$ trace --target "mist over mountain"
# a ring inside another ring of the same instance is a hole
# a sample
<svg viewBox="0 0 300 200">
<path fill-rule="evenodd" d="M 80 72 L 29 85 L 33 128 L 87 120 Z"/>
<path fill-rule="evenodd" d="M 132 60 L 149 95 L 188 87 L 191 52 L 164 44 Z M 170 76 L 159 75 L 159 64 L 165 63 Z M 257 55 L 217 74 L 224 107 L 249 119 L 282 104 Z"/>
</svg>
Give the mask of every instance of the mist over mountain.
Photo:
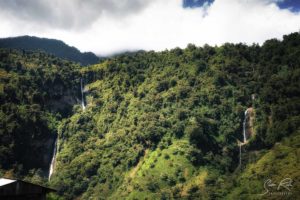
<svg viewBox="0 0 300 200">
<path fill-rule="evenodd" d="M 69 46 L 62 41 L 54 39 L 42 38 L 31 36 L 22 36 L 18 37 L 2 38 L 0 40 L 0 48 L 8 48 L 26 50 L 30 50 L 35 51 L 40 50 L 53 55 L 60 58 L 67 59 L 67 60 L 79 63 L 82 65 L 88 65 L 98 63 L 99 59 L 95 54 L 91 52 L 87 52 L 81 53 L 77 48 Z"/>
</svg>

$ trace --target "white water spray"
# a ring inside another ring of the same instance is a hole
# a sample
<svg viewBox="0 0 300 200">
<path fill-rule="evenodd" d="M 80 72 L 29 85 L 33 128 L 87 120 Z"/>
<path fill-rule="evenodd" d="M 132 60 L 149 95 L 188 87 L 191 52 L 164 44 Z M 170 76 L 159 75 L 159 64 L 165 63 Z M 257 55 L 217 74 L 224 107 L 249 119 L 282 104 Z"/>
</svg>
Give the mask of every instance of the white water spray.
<svg viewBox="0 0 300 200">
<path fill-rule="evenodd" d="M 247 108 L 244 115 L 243 128 L 243 143 L 246 143 L 247 142 L 246 131 L 246 126 L 247 120 L 248 110 Z"/>
<path fill-rule="evenodd" d="M 81 78 L 81 91 L 82 99 L 81 100 L 82 108 L 84 111 L 86 107 L 84 101 L 84 93 L 82 80 Z"/>
<path fill-rule="evenodd" d="M 48 180 L 50 181 L 51 176 L 53 173 L 55 165 L 56 159 L 57 148 L 57 144 L 58 138 L 56 138 L 53 150 L 53 153 L 51 162 L 49 172 Z"/>
</svg>

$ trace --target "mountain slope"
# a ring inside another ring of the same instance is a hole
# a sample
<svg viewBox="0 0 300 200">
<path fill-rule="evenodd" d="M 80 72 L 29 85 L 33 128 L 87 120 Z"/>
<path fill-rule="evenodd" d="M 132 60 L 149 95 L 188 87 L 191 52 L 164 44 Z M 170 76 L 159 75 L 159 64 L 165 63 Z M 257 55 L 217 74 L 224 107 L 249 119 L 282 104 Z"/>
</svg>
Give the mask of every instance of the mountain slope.
<svg viewBox="0 0 300 200">
<path fill-rule="evenodd" d="M 288 137 L 287 137 L 280 142 L 275 144 L 271 149 L 264 152 L 259 156 L 255 156 L 256 152 L 247 153 L 250 159 L 247 167 L 239 174 L 235 174 L 228 182 L 230 192 L 226 198 L 227 200 L 240 198 L 249 199 L 290 199 L 297 199 L 300 194 L 300 187 L 299 182 L 300 172 L 299 167 L 300 145 L 300 135 L 299 131 Z M 275 188 L 266 184 L 268 180 L 273 184 L 278 185 Z M 284 183 L 284 179 L 287 183 L 291 182 L 289 186 L 286 184 L 279 187 L 279 183 Z M 221 185 L 218 185 L 215 189 L 221 189 Z"/>
<path fill-rule="evenodd" d="M 74 47 L 71 47 L 59 40 L 43 38 L 34 37 L 30 36 L 19 36 L 21 37 L 4 38 L 0 39 L 0 48 L 8 48 L 19 49 L 30 50 L 34 51 L 41 50 L 49 54 L 52 54 L 57 57 L 69 60 L 70 61 L 77 62 L 83 65 L 95 64 L 95 63 L 99 62 L 99 58 L 94 54 L 90 52 L 81 53 L 79 50 Z"/>
<path fill-rule="evenodd" d="M 1 49 L 0 54 L 1 79 L 0 92 L 1 107 L 0 130 L 0 175 L 8 175 L 43 182 L 58 189 L 58 195 L 51 194 L 48 199 L 225 199 L 256 199 L 254 195 L 264 193 L 264 183 L 269 177 L 276 183 L 285 178 L 290 178 L 294 181 L 288 199 L 296 199 L 299 195 L 299 170 L 300 84 L 300 33 L 294 33 L 283 37 L 283 41 L 269 40 L 262 45 L 225 44 L 219 47 L 198 47 L 191 45 L 184 49 L 176 48 L 169 51 L 157 52 L 141 52 L 119 55 L 87 67 L 82 67 L 43 53 Z M 32 148 L 38 147 L 38 152 L 46 152 L 45 147 L 52 153 L 45 140 L 58 137 L 56 162 L 50 182 L 45 181 L 46 173 L 40 173 L 39 168 L 47 168 L 42 162 L 40 154 L 33 154 Z M 86 110 L 80 106 L 80 79 L 84 85 L 83 97 L 86 103 Z M 262 198 L 277 199 L 281 198 L 280 194 L 273 194 Z M 244 130 L 248 138 L 240 150 L 239 145 L 244 139 Z M 251 111 L 250 117 L 244 114 L 247 109 Z"/>
<path fill-rule="evenodd" d="M 57 137 L 57 126 L 61 118 L 68 116 L 72 111 L 73 105 L 77 103 L 80 93 L 79 70 L 80 66 L 70 62 L 39 52 L 28 52 L 17 50 L 0 49 L 0 128 L 0 175 L 3 168 L 4 175 L 11 176 L 23 177 L 27 175 L 32 176 L 37 175 L 41 176 L 40 178 L 47 176 L 53 147 L 55 138 Z"/>
<path fill-rule="evenodd" d="M 140 52 L 129 55 L 121 55 L 96 65 L 81 69 L 81 73 L 87 83 L 85 87 L 87 102 L 87 109 L 76 113 L 69 119 L 63 121 L 59 129 L 60 147 L 57 158 L 57 164 L 51 184 L 59 189 L 59 193 L 69 199 L 78 197 L 84 199 L 171 199 L 175 198 L 188 199 L 219 199 L 237 197 L 245 191 L 243 183 L 256 184 L 250 192 L 261 189 L 266 178 L 276 172 L 276 180 L 286 176 L 271 163 L 278 162 L 278 166 L 283 166 L 286 159 L 280 159 L 280 153 L 274 145 L 288 137 L 290 141 L 297 138 L 300 121 L 299 115 L 300 35 L 296 33 L 284 37 L 283 41 L 269 40 L 261 47 L 255 45 L 251 46 L 227 44 L 215 48 L 207 46 L 200 48 L 190 45 L 184 50 L 177 48 L 170 51 L 158 52 Z M 242 148 L 241 165 L 239 165 L 239 151 L 238 140 L 243 141 L 243 130 L 244 112 L 250 106 L 255 114 L 252 136 Z M 257 181 L 244 182 L 243 176 L 248 176 L 251 164 L 260 166 L 262 161 L 269 171 L 259 170 L 252 175 L 258 175 Z M 298 184 L 297 174 L 293 170 L 299 171 L 299 165 L 293 166 L 300 161 L 294 160 L 285 171 Z M 259 160 L 271 157 L 274 146 L 276 157 L 270 163 Z M 297 196 L 295 189 L 291 197 L 291 199 Z M 298 147 L 292 146 L 293 150 L 298 151 Z M 238 177 L 237 182 L 231 181 Z M 248 195 L 245 199 L 252 199 Z"/>
</svg>

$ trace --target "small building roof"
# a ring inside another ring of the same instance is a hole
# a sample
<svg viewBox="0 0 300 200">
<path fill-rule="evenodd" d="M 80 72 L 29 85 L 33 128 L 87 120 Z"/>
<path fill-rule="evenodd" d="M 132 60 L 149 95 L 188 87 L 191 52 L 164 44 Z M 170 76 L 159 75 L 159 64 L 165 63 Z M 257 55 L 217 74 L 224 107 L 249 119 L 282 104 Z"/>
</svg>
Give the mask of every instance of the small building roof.
<svg viewBox="0 0 300 200">
<path fill-rule="evenodd" d="M 25 181 L 17 179 L 4 178 L 0 178 L 0 188 L 3 187 L 7 187 L 5 186 L 16 182 L 17 182 L 30 185 L 37 187 L 39 187 L 48 192 L 56 192 L 56 190 L 55 189 L 46 187 L 32 183 Z"/>
<path fill-rule="evenodd" d="M 17 181 L 17 180 L 2 178 L 0 178 L 0 187 L 4 185 L 6 185 Z"/>
</svg>

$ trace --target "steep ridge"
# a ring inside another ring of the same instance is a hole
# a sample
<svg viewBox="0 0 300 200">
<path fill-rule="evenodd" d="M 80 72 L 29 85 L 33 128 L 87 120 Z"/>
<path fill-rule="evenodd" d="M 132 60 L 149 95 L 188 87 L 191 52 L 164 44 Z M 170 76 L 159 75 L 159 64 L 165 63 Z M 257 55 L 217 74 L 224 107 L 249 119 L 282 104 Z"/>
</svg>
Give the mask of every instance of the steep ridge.
<svg viewBox="0 0 300 200">
<path fill-rule="evenodd" d="M 32 36 L 18 36 L 20 37 L 2 38 L 0 40 L 0 48 L 7 48 L 23 50 L 27 50 L 36 51 L 41 50 L 45 52 L 46 53 L 51 54 L 57 57 L 71 61 L 79 63 L 82 65 L 96 64 L 99 60 L 99 59 L 96 55 L 91 52 L 86 52 L 82 53 L 77 49 L 74 47 L 69 46 L 63 42 L 59 40 L 44 38 L 40 38 Z"/>
</svg>

